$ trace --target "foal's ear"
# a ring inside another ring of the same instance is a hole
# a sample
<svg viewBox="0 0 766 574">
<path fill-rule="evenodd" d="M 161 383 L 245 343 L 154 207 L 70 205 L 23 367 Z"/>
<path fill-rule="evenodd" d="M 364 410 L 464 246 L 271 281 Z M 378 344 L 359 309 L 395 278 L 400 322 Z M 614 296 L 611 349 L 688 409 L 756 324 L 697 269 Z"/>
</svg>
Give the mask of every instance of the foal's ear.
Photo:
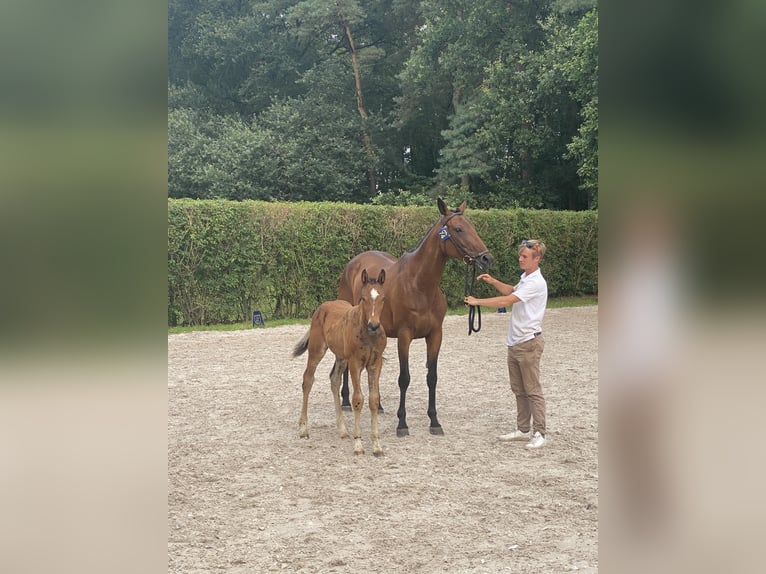
<svg viewBox="0 0 766 574">
<path fill-rule="evenodd" d="M 442 198 L 438 198 L 437 202 L 439 210 L 442 215 L 447 215 L 447 207 Z"/>
<path fill-rule="evenodd" d="M 363 286 L 364 285 L 366 285 L 369 281 L 369 277 L 366 269 L 367 268 L 363 269 L 361 276 Z"/>
<path fill-rule="evenodd" d="M 381 285 L 385 282 L 385 278 L 386 274 L 385 269 L 381 269 L 381 270 L 377 279 L 377 283 Z"/>
</svg>

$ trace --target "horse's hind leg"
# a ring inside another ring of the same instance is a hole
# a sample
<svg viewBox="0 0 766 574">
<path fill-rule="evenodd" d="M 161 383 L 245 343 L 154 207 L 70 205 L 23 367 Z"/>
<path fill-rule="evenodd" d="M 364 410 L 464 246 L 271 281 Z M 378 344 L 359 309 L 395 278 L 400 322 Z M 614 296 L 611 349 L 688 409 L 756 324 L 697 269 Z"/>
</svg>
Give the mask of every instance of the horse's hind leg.
<svg viewBox="0 0 766 574">
<path fill-rule="evenodd" d="M 437 419 L 436 400 L 437 374 L 437 368 L 439 352 L 442 340 L 442 334 L 441 329 L 435 329 L 426 339 L 427 363 L 427 383 L 429 394 L 428 408 L 427 413 L 430 419 L 430 433 L 436 435 L 444 435 L 443 429 Z"/>
<path fill-rule="evenodd" d="M 412 339 L 408 337 L 402 337 L 398 339 L 398 352 L 400 371 L 398 382 L 400 393 L 400 401 L 397 413 L 398 418 L 397 437 L 409 436 L 409 432 L 406 417 L 406 394 L 410 382 L 409 361 L 409 347 Z"/>
<path fill-rule="evenodd" d="M 303 384 L 302 382 L 303 397 L 302 408 L 299 423 L 299 436 L 302 438 L 309 438 L 307 410 L 308 408 L 308 398 L 313 385 L 315 371 L 324 354 L 324 350 L 318 357 L 316 351 L 310 350 L 306 368 L 303 375 Z"/>
<path fill-rule="evenodd" d="M 342 412 L 341 403 L 339 393 L 339 389 L 341 382 L 342 373 L 347 370 L 347 362 L 339 359 L 336 356 L 336 361 L 330 373 L 331 386 L 336 414 L 336 424 L 340 438 L 348 438 L 349 435 L 346 428 Z"/>
<path fill-rule="evenodd" d="M 316 368 L 324 357 L 328 348 L 325 340 L 321 332 L 321 325 L 312 319 L 307 346 L 308 354 L 307 365 L 303 375 L 303 398 L 302 409 L 299 424 L 299 436 L 304 439 L 309 437 L 307 412 L 308 406 L 308 398 L 314 382 Z"/>
<path fill-rule="evenodd" d="M 348 381 L 349 375 L 347 367 L 343 372 L 342 381 L 342 385 L 340 390 L 342 409 L 348 411 L 352 410 L 351 405 L 349 398 L 349 386 Z"/>
</svg>

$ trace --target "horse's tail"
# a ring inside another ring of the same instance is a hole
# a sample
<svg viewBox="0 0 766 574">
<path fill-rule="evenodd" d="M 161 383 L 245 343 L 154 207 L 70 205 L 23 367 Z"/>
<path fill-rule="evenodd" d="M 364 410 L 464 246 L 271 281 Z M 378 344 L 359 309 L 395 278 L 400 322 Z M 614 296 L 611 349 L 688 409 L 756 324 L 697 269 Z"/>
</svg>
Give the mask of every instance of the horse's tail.
<svg viewBox="0 0 766 574">
<path fill-rule="evenodd" d="M 297 343 L 293 350 L 292 356 L 297 357 L 301 355 L 307 351 L 310 333 L 310 328 L 305 334 L 301 340 Z"/>
</svg>

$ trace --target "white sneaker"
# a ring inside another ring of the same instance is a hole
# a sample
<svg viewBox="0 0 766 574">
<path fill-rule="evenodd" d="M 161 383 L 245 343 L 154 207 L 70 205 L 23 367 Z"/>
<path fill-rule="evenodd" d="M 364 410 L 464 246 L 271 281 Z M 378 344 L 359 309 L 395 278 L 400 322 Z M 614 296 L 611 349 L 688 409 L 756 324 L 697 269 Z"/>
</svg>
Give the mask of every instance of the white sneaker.
<svg viewBox="0 0 766 574">
<path fill-rule="evenodd" d="M 545 444 L 546 440 L 544 436 L 539 432 L 535 432 L 532 437 L 526 445 L 526 448 L 532 449 L 541 447 Z"/>
<path fill-rule="evenodd" d="M 513 432 L 499 436 L 497 440 L 504 441 L 519 441 L 526 440 L 530 439 L 531 435 L 531 431 L 525 431 L 515 430 Z"/>
</svg>

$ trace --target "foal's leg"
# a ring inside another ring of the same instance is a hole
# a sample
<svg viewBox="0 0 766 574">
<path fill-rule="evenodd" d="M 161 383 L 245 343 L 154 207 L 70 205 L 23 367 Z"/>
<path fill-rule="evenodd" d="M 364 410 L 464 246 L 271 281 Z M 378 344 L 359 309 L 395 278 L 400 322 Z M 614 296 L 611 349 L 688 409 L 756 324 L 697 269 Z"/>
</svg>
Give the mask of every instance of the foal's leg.
<svg viewBox="0 0 766 574">
<path fill-rule="evenodd" d="M 308 407 L 308 398 L 314 382 L 314 377 L 317 366 L 321 361 L 326 351 L 324 344 L 311 346 L 309 343 L 309 351 L 307 365 L 303 375 L 303 381 L 302 386 L 303 394 L 303 398 L 301 414 L 299 422 L 299 436 L 302 438 L 309 438 L 307 411 Z"/>
<path fill-rule="evenodd" d="M 349 402 L 349 389 L 348 382 L 349 374 L 347 368 L 343 373 L 343 381 L 340 393 L 341 395 L 341 399 L 342 409 L 346 411 L 352 411 L 350 400 Z M 378 412 L 382 414 L 385 410 L 379 400 L 378 407 Z"/>
<path fill-rule="evenodd" d="M 381 369 L 381 361 L 376 364 L 368 366 L 367 371 L 368 375 L 369 395 L 368 399 L 371 416 L 371 437 L 373 445 L 373 454 L 376 456 L 383 456 L 383 450 L 380 441 L 378 426 L 379 388 L 379 380 Z"/>
<path fill-rule="evenodd" d="M 347 372 L 347 362 L 336 357 L 336 361 L 330 373 L 331 387 L 335 407 L 336 417 L 336 424 L 340 438 L 348 438 L 349 435 L 346 428 L 341 406 L 339 391 L 342 373 Z"/>
<path fill-rule="evenodd" d="M 427 383 L 429 391 L 429 400 L 427 413 L 430 419 L 430 433 L 436 435 L 444 435 L 443 429 L 437 419 L 436 402 L 437 370 L 438 359 L 442 338 L 442 330 L 439 328 L 434 330 L 426 337 L 427 367 Z"/>
<path fill-rule="evenodd" d="M 354 414 L 354 437 L 355 441 L 354 454 L 364 454 L 364 450 L 361 439 L 361 429 L 360 425 L 361 411 L 364 401 L 364 397 L 361 388 L 361 375 L 362 365 L 355 362 L 348 365 L 353 387 L 352 406 Z"/>
</svg>

